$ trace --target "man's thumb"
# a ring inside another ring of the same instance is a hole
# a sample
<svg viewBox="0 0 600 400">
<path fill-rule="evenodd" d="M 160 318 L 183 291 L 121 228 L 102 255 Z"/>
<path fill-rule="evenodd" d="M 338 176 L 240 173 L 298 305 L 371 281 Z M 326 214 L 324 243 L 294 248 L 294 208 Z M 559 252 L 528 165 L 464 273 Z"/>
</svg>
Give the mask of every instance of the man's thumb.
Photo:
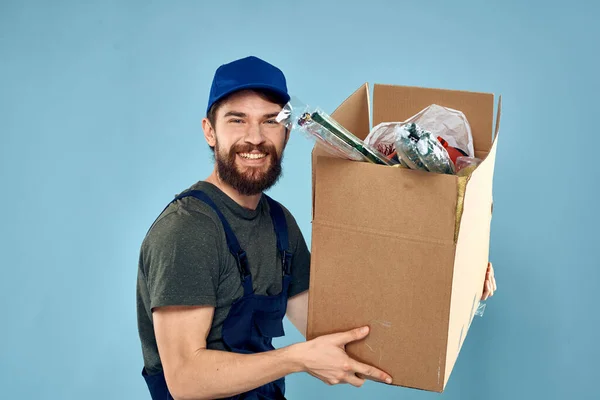
<svg viewBox="0 0 600 400">
<path fill-rule="evenodd" d="M 367 336 L 369 332 L 369 326 L 364 326 L 364 327 L 353 329 L 347 332 L 343 332 L 340 336 L 340 345 L 344 345 L 348 343 L 362 339 Z"/>
</svg>

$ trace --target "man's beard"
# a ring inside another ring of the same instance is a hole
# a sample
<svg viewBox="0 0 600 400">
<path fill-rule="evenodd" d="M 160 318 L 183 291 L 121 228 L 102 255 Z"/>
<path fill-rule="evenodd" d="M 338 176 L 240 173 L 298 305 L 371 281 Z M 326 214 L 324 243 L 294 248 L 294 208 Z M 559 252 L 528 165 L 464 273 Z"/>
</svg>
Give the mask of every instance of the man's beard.
<svg viewBox="0 0 600 400">
<path fill-rule="evenodd" d="M 229 185 L 241 194 L 247 196 L 255 195 L 259 194 L 275 185 L 282 173 L 282 169 L 281 164 L 282 158 L 278 157 L 275 147 L 262 144 L 257 146 L 249 144 L 241 144 L 232 146 L 228 154 L 221 154 L 218 143 L 217 142 L 214 150 L 218 176 L 223 182 Z M 267 155 L 270 159 L 267 170 L 263 171 L 263 167 L 246 167 L 244 171 L 240 171 L 236 165 L 237 153 L 249 153 L 256 150 Z"/>
</svg>

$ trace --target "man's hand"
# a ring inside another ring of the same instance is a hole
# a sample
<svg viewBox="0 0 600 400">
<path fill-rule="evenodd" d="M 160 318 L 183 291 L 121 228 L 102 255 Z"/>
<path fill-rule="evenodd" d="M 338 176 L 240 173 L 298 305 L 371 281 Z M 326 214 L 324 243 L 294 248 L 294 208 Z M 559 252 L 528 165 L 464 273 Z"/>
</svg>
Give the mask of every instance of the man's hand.
<svg viewBox="0 0 600 400">
<path fill-rule="evenodd" d="M 349 357 L 345 351 L 345 344 L 365 338 L 369 331 L 369 327 L 364 327 L 340 333 L 325 335 L 297 345 L 301 358 L 304 371 L 330 385 L 334 385 L 342 383 L 347 383 L 357 387 L 362 386 L 366 382 L 364 378 L 382 382 L 391 383 L 391 377 L 383 371 L 368 365 L 359 362 Z M 359 374 L 365 378 L 359 377 L 355 374 Z"/>
<path fill-rule="evenodd" d="M 483 302 L 493 295 L 497 288 L 495 279 L 493 266 L 491 262 L 489 262 L 486 274 L 486 278 L 484 284 L 484 289 L 482 297 Z"/>
</svg>

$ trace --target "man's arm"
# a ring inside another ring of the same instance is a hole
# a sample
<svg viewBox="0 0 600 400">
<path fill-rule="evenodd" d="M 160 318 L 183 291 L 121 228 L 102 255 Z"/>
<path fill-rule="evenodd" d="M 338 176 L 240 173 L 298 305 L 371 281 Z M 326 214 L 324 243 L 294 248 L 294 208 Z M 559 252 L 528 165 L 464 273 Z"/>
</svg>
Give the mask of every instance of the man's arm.
<svg viewBox="0 0 600 400">
<path fill-rule="evenodd" d="M 354 330 L 320 337 L 313 340 L 272 351 L 255 354 L 240 354 L 206 349 L 206 339 L 212 323 L 214 307 L 158 307 L 153 314 L 157 343 L 169 391 L 176 400 L 201 399 L 209 399 L 233 396 L 253 389 L 295 372 L 307 372 L 328 384 L 349 383 L 359 387 L 365 382 L 356 373 L 382 381 L 391 378 L 382 371 L 370 366 L 360 363 L 348 357 L 344 350 L 345 344 L 365 338 L 369 331 Z"/>
<path fill-rule="evenodd" d="M 288 299 L 286 315 L 290 321 L 299 331 L 306 339 L 307 324 L 308 310 L 308 299 L 309 291 L 305 291 Z"/>
<path fill-rule="evenodd" d="M 233 396 L 263 385 L 287 375 L 302 370 L 299 362 L 289 355 L 289 348 L 257 355 L 244 355 L 206 349 L 206 339 L 211 326 L 214 312 L 214 307 L 187 307 L 165 307 L 155 310 L 154 319 L 157 342 L 166 380 L 172 396 L 176 399 L 209 399 Z"/>
</svg>

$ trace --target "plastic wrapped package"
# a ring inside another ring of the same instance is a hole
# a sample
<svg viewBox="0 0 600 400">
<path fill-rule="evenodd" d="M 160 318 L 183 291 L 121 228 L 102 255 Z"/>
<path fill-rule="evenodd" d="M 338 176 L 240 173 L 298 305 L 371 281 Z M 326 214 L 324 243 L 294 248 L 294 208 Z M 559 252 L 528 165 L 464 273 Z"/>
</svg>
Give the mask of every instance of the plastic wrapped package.
<svg viewBox="0 0 600 400">
<path fill-rule="evenodd" d="M 345 153 L 351 152 L 360 154 L 366 161 L 377 164 L 384 165 L 393 165 L 393 162 L 387 159 L 384 155 L 364 144 L 365 143 L 348 131 L 327 114 L 319 110 L 312 112 L 303 114 L 299 121 L 299 126 L 304 127 L 310 124 L 309 132 L 316 128 L 318 137 L 324 138 L 328 145 L 334 146 L 336 150 L 343 149 Z"/>
<path fill-rule="evenodd" d="M 396 126 L 403 124 L 403 122 L 384 122 L 386 123 L 381 123 L 374 127 L 366 138 L 364 143 L 384 154 L 387 158 L 394 155 L 396 144 Z"/>
<path fill-rule="evenodd" d="M 462 150 L 458 148 L 452 146 L 444 139 L 440 136 L 437 137 L 438 140 L 446 150 L 448 153 L 450 158 L 456 167 L 456 162 L 458 158 L 459 157 L 463 157 L 468 155 Z"/>
<path fill-rule="evenodd" d="M 396 129 L 399 123 L 392 122 L 388 123 L 382 123 L 373 128 L 365 140 L 366 145 L 378 151 L 388 159 L 399 164 L 401 166 L 407 168 L 411 168 L 408 163 L 401 158 L 396 151 Z"/>
<path fill-rule="evenodd" d="M 298 122 L 300 129 L 298 130 L 317 139 L 320 143 L 325 145 L 324 148 L 330 154 L 339 158 L 366 162 L 369 160 L 360 151 L 354 148 L 344 141 L 321 124 L 317 122 L 313 119 L 313 115 L 318 118 L 319 114 L 317 112 L 309 113 L 308 112 L 299 117 Z"/>
<path fill-rule="evenodd" d="M 396 151 L 400 159 L 412 169 L 423 170 L 435 173 L 455 175 L 455 168 L 446 150 L 438 140 L 430 132 L 423 129 L 414 123 L 407 123 L 409 124 L 395 125 L 396 141 Z"/>
<path fill-rule="evenodd" d="M 277 119 L 281 123 L 285 124 L 290 130 L 294 129 L 304 133 L 310 138 L 315 139 L 324 146 L 325 150 L 330 154 L 337 157 L 357 161 L 370 162 L 376 164 L 392 166 L 398 163 L 390 160 L 378 151 L 365 143 L 350 132 L 321 109 L 308 107 L 294 98 L 284 106 Z"/>
<path fill-rule="evenodd" d="M 366 144 L 378 150 L 387 156 L 393 155 L 396 150 L 398 128 L 413 123 L 422 130 L 428 132 L 429 137 L 437 139 L 445 150 L 454 166 L 459 157 L 474 155 L 473 140 L 470 126 L 465 116 L 462 112 L 446 107 L 432 104 L 406 120 L 398 122 L 383 122 L 374 127 L 365 140 Z M 405 152 L 399 151 L 397 155 L 400 159 L 399 162 L 410 168 L 428 170 L 415 152 L 405 148 Z M 431 143 L 432 147 L 440 148 L 435 143 Z M 404 153 L 405 161 L 400 153 Z"/>
<path fill-rule="evenodd" d="M 437 137 L 438 136 L 445 140 L 450 146 L 461 150 L 468 156 L 474 156 L 474 144 L 470 125 L 465 115 L 460 111 L 450 108 L 441 106 L 436 104 L 432 104 L 404 122 L 411 122 L 415 123 L 423 129 L 428 131 Z"/>
</svg>

